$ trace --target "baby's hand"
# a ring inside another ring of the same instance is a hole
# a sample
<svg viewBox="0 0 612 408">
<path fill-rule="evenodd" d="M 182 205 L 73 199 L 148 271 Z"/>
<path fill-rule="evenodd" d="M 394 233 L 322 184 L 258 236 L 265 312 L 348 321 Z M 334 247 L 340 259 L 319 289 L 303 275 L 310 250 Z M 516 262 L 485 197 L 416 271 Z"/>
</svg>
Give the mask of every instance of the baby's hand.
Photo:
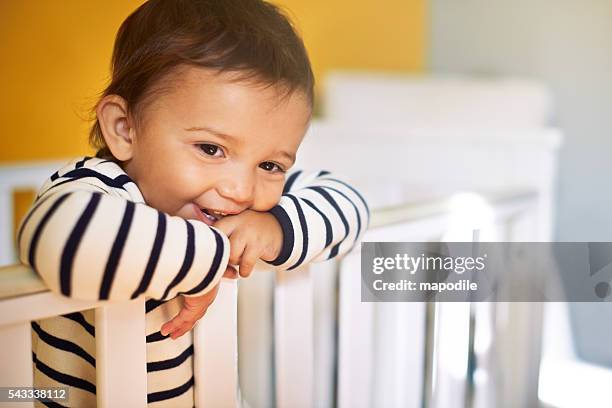
<svg viewBox="0 0 612 408">
<path fill-rule="evenodd" d="M 229 263 L 233 265 L 239 265 L 239 274 L 243 277 L 249 277 L 257 260 L 271 261 L 277 258 L 281 250 L 283 239 L 283 233 L 280 225 L 276 218 L 270 213 L 251 210 L 246 210 L 239 214 L 225 217 L 215 222 L 214 227 L 224 232 L 230 240 L 230 254 Z"/>
<path fill-rule="evenodd" d="M 203 317 L 209 307 L 214 301 L 219 289 L 219 283 L 212 290 L 201 296 L 188 297 L 182 296 L 184 302 L 181 310 L 173 319 L 161 326 L 161 334 L 165 336 L 169 334 L 173 340 L 180 337 L 193 328 L 197 321 Z M 223 275 L 226 278 L 237 279 L 237 271 L 229 265 Z"/>
</svg>

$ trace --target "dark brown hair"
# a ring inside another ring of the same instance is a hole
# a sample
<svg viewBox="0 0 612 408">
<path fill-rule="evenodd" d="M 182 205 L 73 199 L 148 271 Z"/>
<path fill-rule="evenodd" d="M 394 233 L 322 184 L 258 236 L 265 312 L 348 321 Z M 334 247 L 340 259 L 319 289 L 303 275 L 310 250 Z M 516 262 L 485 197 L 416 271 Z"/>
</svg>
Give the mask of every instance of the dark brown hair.
<svg viewBox="0 0 612 408">
<path fill-rule="evenodd" d="M 308 56 L 302 41 L 287 18 L 276 6 L 261 0 L 150 0 L 142 5 L 123 22 L 116 36 L 111 64 L 112 80 L 100 97 L 115 94 L 124 98 L 132 115 L 137 116 L 139 107 L 146 103 L 146 98 L 153 93 L 158 82 L 178 67 L 187 65 L 239 73 L 238 79 L 252 80 L 267 86 L 282 86 L 288 95 L 297 90 L 303 91 L 312 109 L 314 79 Z M 90 143 L 97 151 L 97 157 L 114 159 L 104 140 L 97 118 L 90 131 Z"/>
</svg>

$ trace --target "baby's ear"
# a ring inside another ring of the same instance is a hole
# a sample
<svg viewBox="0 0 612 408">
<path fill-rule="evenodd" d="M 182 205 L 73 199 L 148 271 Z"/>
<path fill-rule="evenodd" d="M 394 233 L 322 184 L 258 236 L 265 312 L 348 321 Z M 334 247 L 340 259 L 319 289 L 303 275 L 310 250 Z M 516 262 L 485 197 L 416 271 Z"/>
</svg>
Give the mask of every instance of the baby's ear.
<svg viewBox="0 0 612 408">
<path fill-rule="evenodd" d="M 128 114 L 127 102 L 120 96 L 114 94 L 103 97 L 98 104 L 96 110 L 97 118 L 105 141 L 113 156 L 120 161 L 126 161 L 131 159 L 133 154 L 133 124 L 131 119 Z"/>
</svg>

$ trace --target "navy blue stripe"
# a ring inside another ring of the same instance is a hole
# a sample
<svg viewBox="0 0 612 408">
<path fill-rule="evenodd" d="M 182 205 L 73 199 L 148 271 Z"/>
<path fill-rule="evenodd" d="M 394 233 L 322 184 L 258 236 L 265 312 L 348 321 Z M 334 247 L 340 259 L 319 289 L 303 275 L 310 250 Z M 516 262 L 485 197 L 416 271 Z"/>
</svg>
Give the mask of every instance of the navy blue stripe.
<svg viewBox="0 0 612 408">
<path fill-rule="evenodd" d="M 66 374 L 60 372 L 50 367 L 38 360 L 36 354 L 33 353 L 33 361 L 35 364 L 37 369 L 44 374 L 55 381 L 66 385 L 75 387 L 83 390 L 88 391 L 94 394 L 96 393 L 96 386 L 93 384 L 83 379 Z"/>
<path fill-rule="evenodd" d="M 326 248 L 330 245 L 333 239 L 333 231 L 331 223 L 326 215 L 313 204 L 310 200 L 303 198 L 302 199 L 303 201 L 317 212 L 322 218 L 324 222 L 326 230 L 326 234 L 325 247 Z"/>
<path fill-rule="evenodd" d="M 193 265 L 195 249 L 195 234 L 193 225 L 185 219 L 185 223 L 187 228 L 187 241 L 186 250 L 182 265 L 179 271 L 175 277 L 166 289 L 161 299 L 166 299 L 170 291 L 184 279 L 187 273 L 192 266 Z"/>
<path fill-rule="evenodd" d="M 131 297 L 133 299 L 146 291 L 152 279 L 154 271 L 157 265 L 165 238 L 166 232 L 166 215 L 158 211 L 158 219 L 156 235 L 142 279 L 138 287 L 134 292 Z"/>
<path fill-rule="evenodd" d="M 95 170 L 87 168 L 81 168 L 70 171 L 62 176 L 64 178 L 78 179 L 90 177 L 96 178 L 98 179 L 108 186 L 116 188 L 123 188 L 124 185 L 128 183 L 133 182 L 130 177 L 125 174 L 121 174 L 114 179 L 107 176 Z"/>
<path fill-rule="evenodd" d="M 59 338 L 50 334 L 42 329 L 39 324 L 35 322 L 31 322 L 31 327 L 37 334 L 40 340 L 44 341 L 47 344 L 52 347 L 69 352 L 82 358 L 94 367 L 96 366 L 95 358 L 88 353 L 82 348 L 78 345 L 65 339 Z"/>
<path fill-rule="evenodd" d="M 340 180 L 333 178 L 325 178 L 321 180 L 328 180 L 336 182 L 341 184 L 345 186 L 355 193 L 360 200 L 364 206 L 368 214 L 371 212 L 367 203 L 363 197 L 358 191 L 348 184 Z"/>
<path fill-rule="evenodd" d="M 67 408 L 69 407 L 60 404 L 51 400 L 39 399 L 38 397 L 36 400 L 42 404 L 47 407 L 54 408 Z"/>
<path fill-rule="evenodd" d="M 42 232 L 45 226 L 48 222 L 51 217 L 56 211 L 61 204 L 70 194 L 69 193 L 62 196 L 55 201 L 41 220 L 38 224 L 34 233 L 31 240 L 29 251 L 28 261 L 30 265 L 33 269 L 36 269 L 35 260 L 35 255 L 39 240 Z"/>
<path fill-rule="evenodd" d="M 284 194 L 290 191 L 297 177 L 303 172 L 300 170 L 292 174 L 287 180 L 283 188 L 283 190 L 282 194 Z"/>
<path fill-rule="evenodd" d="M 357 219 L 357 235 L 361 230 L 361 217 L 359 211 L 357 207 L 349 197 L 341 191 L 331 187 L 325 187 L 336 192 L 346 198 L 350 203 L 353 207 L 355 211 Z"/>
<path fill-rule="evenodd" d="M 215 229 L 211 229 L 215 237 L 216 246 L 215 247 L 215 254 L 213 258 L 213 261 L 209 270 L 203 281 L 194 288 L 184 293 L 187 294 L 194 294 L 199 292 L 206 288 L 212 281 L 215 277 L 216 273 L 219 269 L 222 259 L 224 251 L 224 244 L 221 236 Z"/>
<path fill-rule="evenodd" d="M 317 177 L 320 177 L 331 174 L 330 172 L 325 170 L 321 170 L 318 174 Z"/>
<path fill-rule="evenodd" d="M 192 387 L 194 383 L 194 377 L 192 376 L 190 380 L 184 384 L 180 386 L 170 390 L 152 393 L 147 395 L 147 402 L 149 403 L 166 400 L 182 395 Z"/>
<path fill-rule="evenodd" d="M 55 184 L 54 184 L 45 191 L 45 193 L 47 193 L 52 190 L 64 184 L 69 183 L 75 180 L 76 179 L 66 179 L 68 180 L 63 180 Z"/>
<path fill-rule="evenodd" d="M 286 262 L 289 258 L 292 252 L 295 240 L 293 226 L 290 217 L 282 206 L 277 205 L 269 211 L 276 218 L 280 225 L 283 233 L 283 241 L 281 250 L 278 257 L 275 260 L 268 262 L 272 265 L 279 266 Z"/>
<path fill-rule="evenodd" d="M 119 263 L 132 222 L 134 213 L 135 204 L 131 201 L 127 201 L 120 227 L 112 247 L 104 272 L 99 294 L 99 299 L 104 300 L 108 300 L 114 277 L 116 274 L 117 267 Z"/>
<path fill-rule="evenodd" d="M 85 209 L 79 218 L 68 239 L 64 247 L 61 258 L 60 269 L 60 285 L 61 293 L 66 296 L 71 296 L 71 278 L 73 265 L 75 256 L 84 234 L 93 216 L 101 198 L 101 194 L 97 193 L 92 193 L 90 200 Z"/>
<path fill-rule="evenodd" d="M 308 228 L 303 211 L 300 204 L 298 199 L 291 195 L 286 195 L 286 197 L 290 198 L 293 202 L 296 208 L 300 225 L 302 232 L 303 241 L 302 244 L 302 251 L 300 256 L 298 260 L 295 264 L 288 268 L 289 271 L 297 267 L 302 263 L 305 258 L 307 254 L 309 238 L 308 235 Z"/>
<path fill-rule="evenodd" d="M 159 300 L 155 299 L 147 299 L 145 303 L 145 307 L 146 313 L 149 313 L 150 312 L 159 306 L 165 303 L 166 301 Z"/>
<path fill-rule="evenodd" d="M 56 172 L 55 172 L 51 175 L 50 180 L 53 181 L 57 180 L 59 178 L 59 174 L 57 170 Z"/>
<path fill-rule="evenodd" d="M 17 243 L 20 244 L 23 232 L 26 226 L 33 214 L 36 210 L 39 207 L 51 197 L 54 195 L 49 195 L 44 198 L 40 200 L 35 200 L 32 207 L 24 219 L 21 223 L 17 236 Z"/>
<path fill-rule="evenodd" d="M 336 202 L 330 194 L 322 187 L 316 186 L 306 187 L 318 192 L 321 195 L 331 204 L 338 214 L 341 220 L 345 230 L 344 236 L 340 242 L 333 246 L 331 250 L 329 259 L 330 259 L 338 255 L 340 244 L 345 240 L 349 233 L 349 225 L 342 211 Z"/>
<path fill-rule="evenodd" d="M 85 156 L 83 159 L 76 163 L 75 168 L 82 168 L 84 166 L 85 162 L 91 159 L 93 157 Z"/>
<path fill-rule="evenodd" d="M 95 327 L 85 320 L 84 315 L 80 312 L 73 312 L 75 313 L 71 313 L 60 316 L 69 319 L 79 324 L 90 334 L 95 337 Z"/>
<path fill-rule="evenodd" d="M 191 345 L 177 357 L 171 359 L 160 361 L 147 363 L 147 372 L 151 372 L 163 370 L 167 370 L 178 366 L 185 362 L 189 356 L 193 355 L 194 347 Z"/>
<path fill-rule="evenodd" d="M 151 343 L 161 341 L 166 339 L 169 338 L 169 335 L 163 336 L 159 330 L 158 332 L 156 332 L 146 336 L 146 343 Z"/>
<path fill-rule="evenodd" d="M 48 191 L 59 186 L 79 179 L 88 178 L 95 178 L 99 180 L 104 184 L 110 187 L 124 189 L 124 185 L 133 181 L 126 174 L 122 174 L 113 179 L 90 168 L 79 168 L 71 171 L 63 175 L 62 178 L 68 178 L 67 180 L 63 180 L 52 186 L 46 191 Z"/>
</svg>

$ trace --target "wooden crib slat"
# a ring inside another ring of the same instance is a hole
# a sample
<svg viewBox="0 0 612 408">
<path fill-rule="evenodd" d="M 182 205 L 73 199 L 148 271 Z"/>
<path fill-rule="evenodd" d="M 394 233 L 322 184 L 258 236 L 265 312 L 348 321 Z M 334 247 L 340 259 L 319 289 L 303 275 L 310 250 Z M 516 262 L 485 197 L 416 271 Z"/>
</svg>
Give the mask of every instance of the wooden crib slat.
<svg viewBox="0 0 612 408">
<path fill-rule="evenodd" d="M 238 286 L 236 281 L 223 279 L 216 300 L 209 308 L 204 318 L 199 321 L 194 330 L 194 349 L 195 403 L 195 407 L 234 408 L 239 406 L 238 381 L 238 355 L 237 342 L 238 338 L 237 327 L 237 294 Z"/>
<path fill-rule="evenodd" d="M 144 297 L 132 301 L 106 305 L 98 308 L 95 312 L 96 344 L 97 405 L 101 408 L 124 407 L 147 407 L 147 374 L 146 369 L 145 314 Z"/>
<path fill-rule="evenodd" d="M 350 408 L 369 407 L 372 396 L 372 375 L 373 363 L 372 359 L 374 319 L 374 303 L 361 303 L 360 257 L 351 254 L 343 259 L 340 268 L 339 319 L 338 386 L 337 406 L 341 408 Z"/>
<path fill-rule="evenodd" d="M 309 267 L 307 266 L 291 271 L 277 271 L 275 292 L 274 315 L 275 338 L 274 342 L 276 375 L 276 405 L 281 408 L 305 407 L 309 408 L 313 406 L 314 383 L 313 379 L 314 367 L 312 282 Z"/>
</svg>

